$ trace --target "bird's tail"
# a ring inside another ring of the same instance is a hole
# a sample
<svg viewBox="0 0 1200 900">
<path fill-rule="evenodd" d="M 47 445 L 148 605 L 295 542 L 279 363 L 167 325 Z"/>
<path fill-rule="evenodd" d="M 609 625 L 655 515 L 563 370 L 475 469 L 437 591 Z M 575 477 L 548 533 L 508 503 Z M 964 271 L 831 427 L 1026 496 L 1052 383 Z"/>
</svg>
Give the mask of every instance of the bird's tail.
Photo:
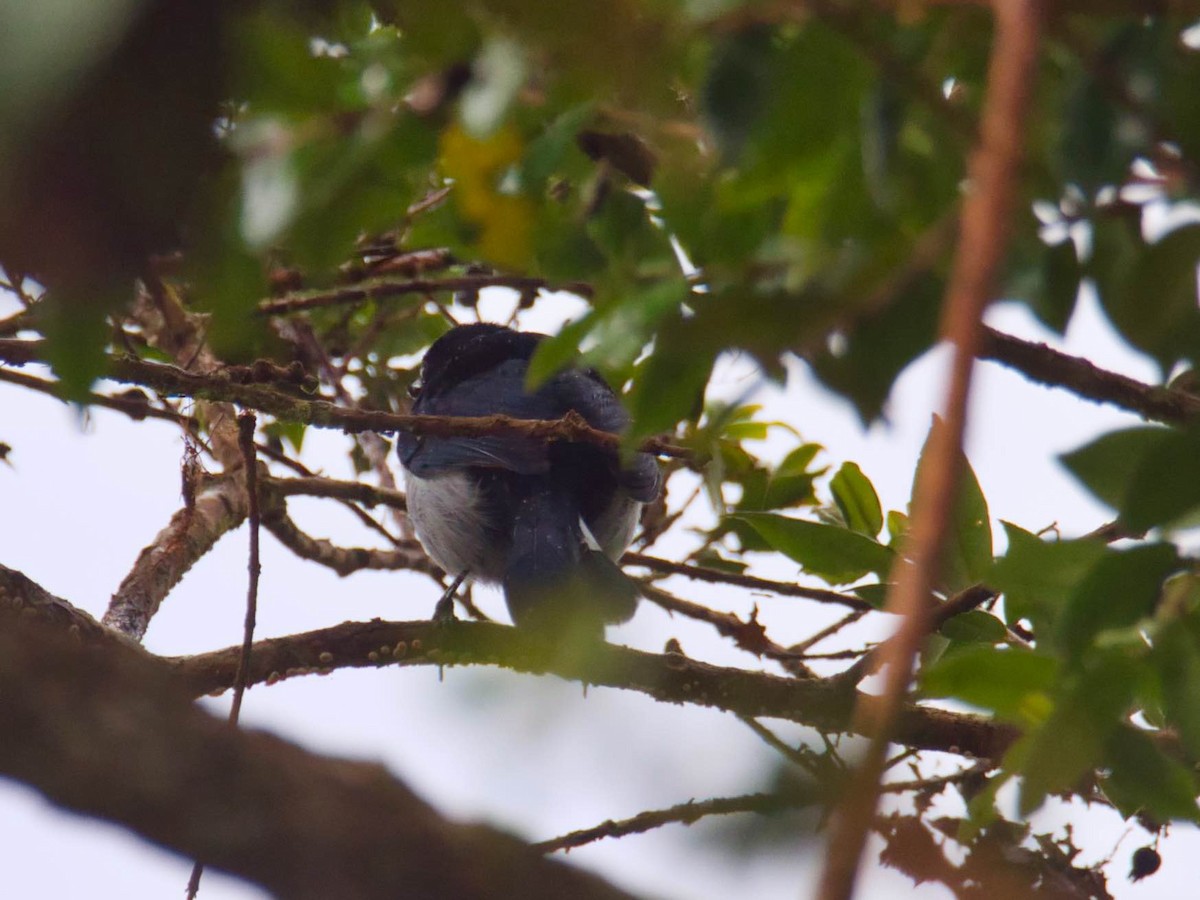
<svg viewBox="0 0 1200 900">
<path fill-rule="evenodd" d="M 602 635 L 604 625 L 626 621 L 633 615 L 639 596 L 636 585 L 588 537 L 578 507 L 569 492 L 542 485 L 515 499 L 512 545 L 503 585 L 510 614 L 518 626 L 559 633 L 569 631 Z"/>
</svg>

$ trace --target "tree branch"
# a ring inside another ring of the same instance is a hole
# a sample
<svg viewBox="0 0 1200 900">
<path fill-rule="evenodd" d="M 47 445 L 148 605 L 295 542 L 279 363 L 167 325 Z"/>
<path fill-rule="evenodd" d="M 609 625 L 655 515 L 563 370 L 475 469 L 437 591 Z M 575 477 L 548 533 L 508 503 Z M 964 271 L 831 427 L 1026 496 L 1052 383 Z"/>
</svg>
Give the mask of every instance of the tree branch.
<svg viewBox="0 0 1200 900">
<path fill-rule="evenodd" d="M 167 595 L 197 561 L 209 551 L 221 537 L 241 524 L 248 514 L 248 502 L 240 472 L 218 477 L 206 477 L 192 504 L 177 511 L 168 523 L 141 552 L 131 570 L 112 597 L 102 623 L 140 641 L 144 637 L 150 621 Z"/>
<path fill-rule="evenodd" d="M 827 857 L 817 894 L 823 900 L 848 900 L 853 894 L 858 868 L 875 813 L 888 743 L 911 681 L 915 661 L 927 634 L 932 611 L 930 594 L 958 485 L 972 366 L 981 342 L 982 318 L 1007 246 L 1023 150 L 1025 114 L 1031 100 L 1037 64 L 1041 9 L 1038 0 L 1009 0 L 993 3 L 996 31 L 991 52 L 979 144 L 969 165 L 971 189 L 963 205 L 960 242 L 947 288 L 942 331 L 955 344 L 942 424 L 931 433 L 926 463 L 919 469 L 915 486 L 911 528 L 893 574 L 886 609 L 902 618 L 897 633 L 879 649 L 880 663 L 886 666 L 882 696 L 859 699 L 857 723 L 871 738 L 869 749 L 835 813 Z"/>
<path fill-rule="evenodd" d="M 788 582 L 775 581 L 735 572 L 728 572 L 708 567 L 680 563 L 635 552 L 626 552 L 621 560 L 622 564 L 646 568 L 659 573 L 679 575 L 704 582 L 729 584 L 753 590 L 767 591 L 778 595 L 797 597 L 824 603 L 840 604 L 855 610 L 869 611 L 874 608 L 859 597 L 828 590 L 808 587 Z"/>
<path fill-rule="evenodd" d="M 1101 369 L 1085 359 L 1060 352 L 1044 344 L 1026 341 L 984 326 L 979 358 L 994 361 L 1020 372 L 1033 381 L 1049 386 L 1064 388 L 1085 399 L 1117 406 L 1147 418 L 1170 424 L 1185 424 L 1200 419 L 1200 397 L 1172 388 L 1147 384 L 1120 374 Z"/>
<path fill-rule="evenodd" d="M 287 514 L 282 502 L 277 503 L 272 500 L 264 507 L 263 526 L 282 544 L 298 556 L 328 567 L 343 577 L 363 569 L 382 570 L 411 570 L 439 577 L 441 573 L 416 542 L 404 543 L 388 549 L 362 548 L 348 548 L 336 546 L 326 539 L 316 539 L 303 532 Z"/>
<path fill-rule="evenodd" d="M 336 499 L 359 503 L 369 507 L 384 505 L 399 509 L 406 509 L 406 496 L 401 492 L 356 481 L 345 481 L 319 476 L 280 478 L 267 476 L 262 479 L 264 488 L 270 491 L 273 496 L 283 497 L 300 495 Z"/>
<path fill-rule="evenodd" d="M 311 400 L 292 396 L 262 385 L 236 383 L 218 371 L 207 375 L 185 371 L 176 367 L 127 357 L 109 359 L 105 377 L 148 387 L 167 396 L 182 396 L 225 402 L 270 414 L 278 419 L 337 429 L 350 433 L 365 432 L 391 433 L 399 431 L 442 437 L 493 435 L 527 437 L 539 440 L 585 442 L 616 451 L 621 450 L 621 437 L 592 428 L 577 414 L 571 413 L 558 420 L 528 420 L 499 415 L 476 417 L 406 415 L 346 408 L 325 400 Z M 39 361 L 43 341 L 0 340 L 0 360 L 16 365 Z M 659 438 L 650 438 L 640 445 L 639 450 L 658 455 L 689 460 L 696 458 L 692 450 Z"/>
<path fill-rule="evenodd" d="M 524 293 L 535 293 L 541 290 L 561 290 L 587 297 L 592 296 L 592 286 L 582 282 L 571 282 L 556 286 L 541 278 L 504 275 L 475 275 L 434 279 L 408 279 L 402 280 L 380 279 L 330 291 L 303 292 L 276 299 L 263 300 L 258 305 L 257 313 L 265 315 L 279 315 L 339 305 L 404 296 L 421 295 L 421 299 L 430 294 L 449 292 L 475 293 L 488 287 L 502 287 L 514 289 Z"/>
<path fill-rule="evenodd" d="M 756 793 L 733 797 L 714 798 L 701 801 L 692 800 L 668 808 L 643 812 L 623 820 L 608 820 L 596 826 L 571 832 L 556 838 L 532 844 L 533 849 L 546 853 L 572 849 L 605 838 L 616 838 L 632 834 L 643 833 L 668 824 L 678 823 L 688 825 L 708 816 L 752 812 L 762 814 L 769 814 L 811 805 L 819 800 L 817 791 L 803 792 L 798 790 L 789 794 L 773 793 Z"/>
<path fill-rule="evenodd" d="M 150 404 L 149 398 L 134 388 L 125 394 L 117 396 L 104 395 L 90 392 L 86 395 L 86 403 L 121 412 L 135 421 L 153 418 L 169 421 L 191 429 L 195 424 L 193 418 L 168 409 L 161 409 Z M 39 378 L 22 373 L 0 368 L 0 381 L 5 382 L 47 395 L 65 404 L 70 402 L 62 397 L 57 382 Z"/>
<path fill-rule="evenodd" d="M 0 773 L 35 787 L 58 806 L 120 824 L 154 843 L 256 883 L 274 895 L 295 900 L 425 898 L 580 898 L 612 900 L 629 896 L 596 877 L 531 853 L 527 845 L 490 827 L 450 823 L 381 766 L 320 757 L 268 734 L 240 731 L 196 708 L 160 663 L 115 645 L 87 646 L 35 623 L 18 624 L 19 614 L 6 605 L 0 611 L 0 720 L 18 740 L 0 741 Z"/>
<path fill-rule="evenodd" d="M 445 625 L 428 621 L 375 622 L 350 622 L 319 630 L 255 642 L 251 657 L 249 684 L 273 683 L 294 676 L 327 673 L 336 669 L 388 665 L 494 665 L 525 673 L 548 674 L 592 685 L 638 691 L 660 701 L 712 707 L 747 717 L 771 717 L 800 723 L 828 732 L 857 731 L 852 719 L 853 692 L 842 689 L 831 679 L 798 679 L 704 663 L 676 653 L 653 654 L 609 644 L 597 644 L 584 654 L 564 655 L 557 644 L 503 624 L 457 621 Z M 1015 728 L 984 717 L 909 704 L 902 708 L 894 739 L 907 746 L 997 761 L 1018 734 Z M 196 697 L 232 687 L 240 648 L 231 648 L 166 661 Z"/>
</svg>

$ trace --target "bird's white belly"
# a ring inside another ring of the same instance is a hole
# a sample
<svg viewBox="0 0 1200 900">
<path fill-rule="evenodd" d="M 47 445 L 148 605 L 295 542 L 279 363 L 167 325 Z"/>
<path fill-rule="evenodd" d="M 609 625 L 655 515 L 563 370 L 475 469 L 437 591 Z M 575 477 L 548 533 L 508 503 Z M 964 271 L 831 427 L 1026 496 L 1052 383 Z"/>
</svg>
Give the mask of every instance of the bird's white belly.
<svg viewBox="0 0 1200 900">
<path fill-rule="evenodd" d="M 407 504 L 409 517 L 423 546 L 435 563 L 451 575 L 469 574 L 474 579 L 486 582 L 500 581 L 504 573 L 505 547 L 486 517 L 478 487 L 464 471 L 452 471 L 426 480 L 406 471 Z"/>
</svg>

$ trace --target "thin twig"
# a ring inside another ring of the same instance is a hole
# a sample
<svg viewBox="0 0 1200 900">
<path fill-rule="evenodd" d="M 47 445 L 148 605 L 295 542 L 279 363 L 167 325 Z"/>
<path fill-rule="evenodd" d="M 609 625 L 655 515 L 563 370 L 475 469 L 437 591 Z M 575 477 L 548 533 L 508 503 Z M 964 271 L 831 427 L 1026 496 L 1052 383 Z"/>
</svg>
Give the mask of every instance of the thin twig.
<svg viewBox="0 0 1200 900">
<path fill-rule="evenodd" d="M 347 481 L 319 476 L 305 476 L 293 478 L 277 478 L 268 476 L 264 479 L 264 486 L 269 486 L 277 496 L 301 495 L 345 500 L 363 504 L 367 506 L 383 505 L 406 510 L 406 498 L 403 492 L 355 481 Z"/>
<path fill-rule="evenodd" d="M 855 609 L 840 619 L 802 641 L 792 645 L 788 649 L 795 653 L 806 654 L 812 647 L 846 627 L 856 622 L 867 614 L 869 610 L 861 609 Z"/>
<path fill-rule="evenodd" d="M 852 595 L 785 582 L 771 580 L 735 572 L 729 572 L 709 567 L 677 563 L 669 560 L 634 552 L 627 552 L 621 559 L 622 564 L 635 566 L 666 574 L 674 574 L 709 583 L 721 583 L 788 596 L 841 605 L 865 612 L 874 608 L 865 601 Z"/>
<path fill-rule="evenodd" d="M 769 746 L 778 752 L 788 760 L 814 777 L 820 777 L 811 759 L 796 748 L 783 741 L 772 731 L 753 718 L 739 715 L 738 718 Z"/>
<path fill-rule="evenodd" d="M 702 801 L 693 800 L 664 809 L 646 811 L 624 820 L 608 820 L 594 827 L 571 832 L 556 838 L 532 844 L 531 849 L 545 853 L 572 849 L 605 838 L 615 838 L 648 831 L 674 822 L 689 825 L 707 816 L 750 812 L 769 814 L 810 805 L 820 800 L 816 789 L 807 792 L 797 790 L 787 794 L 756 793 L 733 797 L 714 798 Z"/>
<path fill-rule="evenodd" d="M 879 698 L 859 698 L 857 721 L 872 738 L 864 759 L 848 786 L 833 822 L 828 855 L 816 895 L 823 900 L 849 900 L 853 895 L 858 868 L 875 813 L 886 750 L 910 683 L 916 658 L 928 631 L 932 610 L 930 594 L 957 488 L 972 366 L 981 344 L 983 311 L 992 294 L 995 278 L 1007 247 L 1010 222 L 1015 213 L 1026 117 L 1036 72 L 1040 21 L 1039 0 L 1015 0 L 993 3 L 996 30 L 990 61 L 980 140 L 969 167 L 972 189 L 964 202 L 960 242 L 949 281 L 943 315 L 943 331 L 955 344 L 945 408 L 945 422 L 930 435 L 929 465 L 922 467 L 914 493 L 912 525 L 906 541 L 906 552 L 898 558 L 886 609 L 902 618 L 896 635 L 881 647 L 880 663 L 886 666 L 884 691 Z"/>
<path fill-rule="evenodd" d="M 757 606 L 745 622 L 733 614 L 719 611 L 675 596 L 648 582 L 640 581 L 640 586 L 645 597 L 669 612 L 678 613 L 712 625 L 722 636 L 730 638 L 738 648 L 758 656 L 772 659 L 780 663 L 791 674 L 805 678 L 817 677 L 805 665 L 800 655 L 792 652 L 770 639 L 765 628 L 757 619 Z"/>
<path fill-rule="evenodd" d="M 254 412 L 244 412 L 238 415 L 238 438 L 244 461 L 244 476 L 248 507 L 247 519 L 249 527 L 248 583 L 242 645 L 234 684 L 232 701 L 228 721 L 234 725 L 238 723 L 242 704 L 249 678 L 250 660 L 256 623 L 259 579 L 261 572 L 259 545 L 260 517 L 257 476 L 257 462 L 254 439 L 257 423 Z M 196 900 L 205 864 L 197 859 L 193 867 L 186 889 L 187 900 Z"/>
<path fill-rule="evenodd" d="M 112 396 L 89 392 L 83 402 L 93 405 L 118 411 L 136 421 L 152 418 L 173 422 L 194 431 L 197 425 L 193 418 L 183 414 L 153 406 L 147 396 L 132 388 L 130 393 L 122 396 Z M 9 383 L 47 395 L 63 403 L 71 402 L 62 397 L 59 383 L 0 367 L 0 381 Z"/>
<path fill-rule="evenodd" d="M 288 515 L 282 501 L 271 497 L 263 519 L 263 525 L 277 540 L 299 557 L 327 567 L 343 577 L 365 569 L 390 571 L 405 570 L 420 572 L 440 581 L 442 574 L 417 542 L 397 542 L 392 548 L 384 549 L 338 546 L 323 538 L 314 538 L 302 531 Z"/>
<path fill-rule="evenodd" d="M 247 685 L 257 612 L 258 587 L 261 570 L 259 551 L 259 541 L 261 521 L 254 436 L 257 423 L 253 412 L 243 412 L 238 417 L 239 441 L 245 462 L 245 482 L 248 501 L 249 548 L 248 571 L 248 586 L 242 650 L 234 685 L 234 694 L 229 719 L 231 723 L 237 724 L 244 693 Z"/>
<path fill-rule="evenodd" d="M 491 287 L 504 287 L 521 291 L 560 290 L 591 297 L 592 287 L 584 282 L 572 282 L 556 285 L 540 278 L 504 275 L 470 275 L 435 279 L 377 280 L 329 291 L 308 292 L 260 301 L 257 310 L 261 315 L 279 315 L 332 306 L 396 297 L 418 295 L 418 302 L 424 302 L 425 295 L 449 292 L 474 292 Z"/>
</svg>

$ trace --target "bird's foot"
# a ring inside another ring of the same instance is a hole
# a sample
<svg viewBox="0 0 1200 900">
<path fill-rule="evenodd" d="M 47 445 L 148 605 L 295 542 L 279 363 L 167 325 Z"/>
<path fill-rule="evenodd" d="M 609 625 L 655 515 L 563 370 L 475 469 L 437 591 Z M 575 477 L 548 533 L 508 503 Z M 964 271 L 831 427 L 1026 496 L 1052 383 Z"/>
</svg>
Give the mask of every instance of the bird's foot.
<svg viewBox="0 0 1200 900">
<path fill-rule="evenodd" d="M 458 621 L 454 609 L 454 600 L 457 591 L 467 576 L 465 572 L 456 577 L 442 594 L 436 604 L 432 619 L 435 624 L 442 625 Z"/>
</svg>

